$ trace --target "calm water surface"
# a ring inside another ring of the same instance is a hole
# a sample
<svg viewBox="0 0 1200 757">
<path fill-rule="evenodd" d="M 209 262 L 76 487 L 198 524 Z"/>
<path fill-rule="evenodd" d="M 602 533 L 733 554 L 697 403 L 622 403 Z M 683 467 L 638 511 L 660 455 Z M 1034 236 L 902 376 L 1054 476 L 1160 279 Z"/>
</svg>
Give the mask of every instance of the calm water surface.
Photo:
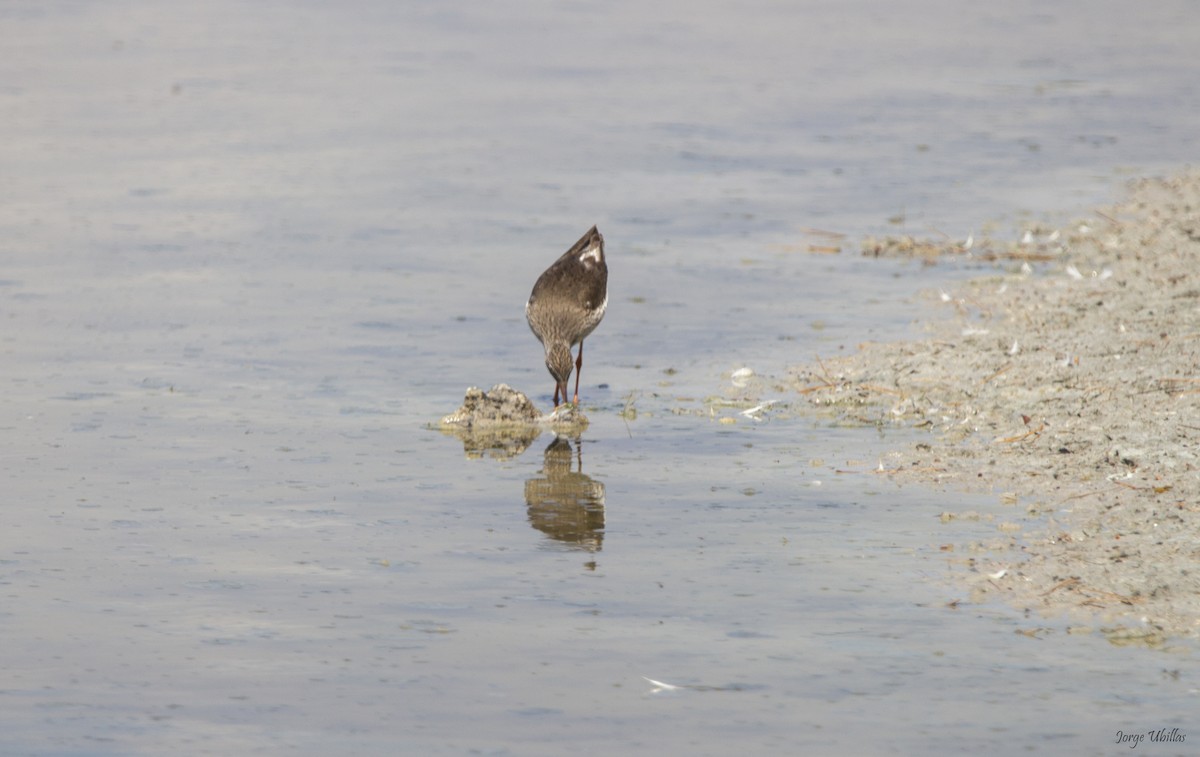
<svg viewBox="0 0 1200 757">
<path fill-rule="evenodd" d="M 924 1 L 904 3 L 529 3 L 480 7 L 416 3 L 20 3 L 0 7 L 0 200 L 3 507 L 0 511 L 0 750 L 8 754 L 708 754 L 1117 753 L 1116 735 L 1174 726 L 1199 739 L 1191 646 L 1169 652 L 1123 649 L 999 607 L 946 606 L 964 595 L 952 579 L 960 544 L 996 536 L 996 521 L 939 523 L 938 512 L 965 509 L 1024 524 L 994 496 L 899 487 L 872 472 L 886 450 L 915 442 L 906 432 L 833 428 L 820 418 L 769 410 L 756 422 L 706 400 L 729 392 L 729 372 L 746 365 L 767 376 L 868 339 L 903 338 L 930 309 L 913 294 L 964 274 L 859 258 L 858 239 L 881 231 L 962 237 L 999 218 L 1014 233 L 1027 218 L 1064 219 L 1114 195 L 1124 177 L 1174 170 L 1197 154 L 1200 17 L 1189 3 L 1015 3 L 996 9 Z M 589 342 L 582 394 L 592 425 L 579 440 L 532 439 L 521 454 L 476 456 L 427 425 L 456 407 L 466 386 L 508 382 L 547 406 L 552 385 L 521 309 L 536 275 L 594 222 L 606 233 L 611 271 L 609 315 Z M 840 256 L 808 253 L 832 239 L 812 230 L 845 233 Z M 1186 753 L 1183 744 L 1145 744 L 1156 754 Z M 1014 632 L 1049 625 L 1039 639 Z"/>
</svg>

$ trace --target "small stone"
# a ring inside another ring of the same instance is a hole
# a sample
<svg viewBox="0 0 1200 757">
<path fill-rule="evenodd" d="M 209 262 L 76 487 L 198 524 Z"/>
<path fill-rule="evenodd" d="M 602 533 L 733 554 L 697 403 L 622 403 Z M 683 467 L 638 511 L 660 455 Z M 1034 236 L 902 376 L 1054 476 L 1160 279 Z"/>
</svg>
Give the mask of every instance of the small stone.
<svg viewBox="0 0 1200 757">
<path fill-rule="evenodd" d="M 498 384 L 486 393 L 475 386 L 467 389 L 462 406 L 456 412 L 442 418 L 441 422 L 442 426 L 457 426 L 470 429 L 478 425 L 530 424 L 536 423 L 540 415 L 527 396 L 505 384 Z"/>
</svg>

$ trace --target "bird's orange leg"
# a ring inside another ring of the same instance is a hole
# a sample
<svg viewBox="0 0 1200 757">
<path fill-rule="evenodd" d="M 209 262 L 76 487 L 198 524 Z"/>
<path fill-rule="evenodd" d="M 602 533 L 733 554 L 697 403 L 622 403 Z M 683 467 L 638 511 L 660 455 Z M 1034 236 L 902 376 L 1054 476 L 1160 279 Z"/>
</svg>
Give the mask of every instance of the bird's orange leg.
<svg viewBox="0 0 1200 757">
<path fill-rule="evenodd" d="M 583 344 L 583 339 L 580 343 L 579 351 L 576 362 L 576 383 L 574 399 L 574 404 L 579 405 L 579 386 L 582 362 Z"/>
</svg>

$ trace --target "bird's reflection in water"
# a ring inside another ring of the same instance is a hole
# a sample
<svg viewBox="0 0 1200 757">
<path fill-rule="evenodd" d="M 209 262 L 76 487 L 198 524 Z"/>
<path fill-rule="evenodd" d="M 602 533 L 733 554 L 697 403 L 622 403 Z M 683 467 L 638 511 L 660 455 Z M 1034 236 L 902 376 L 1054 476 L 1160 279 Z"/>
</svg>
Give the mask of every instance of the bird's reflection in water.
<svg viewBox="0 0 1200 757">
<path fill-rule="evenodd" d="M 605 488 L 603 484 L 582 473 L 581 453 L 576 459 L 579 469 L 572 471 L 573 451 L 571 442 L 563 437 L 557 437 L 544 452 L 544 477 L 528 479 L 525 484 L 525 496 L 531 525 L 549 536 L 574 548 L 594 552 L 601 550 L 605 521 Z"/>
</svg>

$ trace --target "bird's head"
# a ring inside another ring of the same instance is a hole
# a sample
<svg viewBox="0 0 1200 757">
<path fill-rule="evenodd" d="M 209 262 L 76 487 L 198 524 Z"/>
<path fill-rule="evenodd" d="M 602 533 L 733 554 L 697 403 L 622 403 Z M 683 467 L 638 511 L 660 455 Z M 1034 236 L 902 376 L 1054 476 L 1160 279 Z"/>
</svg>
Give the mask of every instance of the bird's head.
<svg viewBox="0 0 1200 757">
<path fill-rule="evenodd" d="M 574 367 L 574 363 L 569 346 L 561 341 L 546 347 L 546 367 L 556 382 L 557 388 L 561 393 L 565 402 L 569 396 L 567 392 L 568 382 Z"/>
</svg>

